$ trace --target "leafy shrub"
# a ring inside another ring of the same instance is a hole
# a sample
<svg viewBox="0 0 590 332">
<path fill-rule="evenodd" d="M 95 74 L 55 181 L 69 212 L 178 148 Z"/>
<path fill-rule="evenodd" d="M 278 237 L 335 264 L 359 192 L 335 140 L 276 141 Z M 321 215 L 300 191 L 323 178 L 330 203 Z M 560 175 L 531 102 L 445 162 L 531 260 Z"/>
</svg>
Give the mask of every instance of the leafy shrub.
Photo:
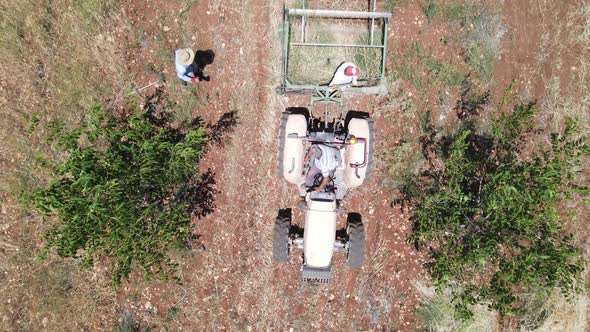
<svg viewBox="0 0 590 332">
<path fill-rule="evenodd" d="M 45 188 L 29 193 L 28 199 L 34 208 L 52 221 L 51 228 L 45 236 L 46 241 L 45 252 L 54 249 L 59 256 L 80 258 L 84 266 L 92 266 L 94 260 L 102 256 L 108 257 L 112 270 L 112 282 L 116 286 L 134 270 L 141 272 L 145 278 L 169 279 L 176 267 L 169 257 L 170 251 L 185 246 L 192 235 L 191 214 L 194 203 L 190 201 L 200 199 L 189 194 L 198 190 L 198 165 L 207 136 L 205 128 L 195 128 L 185 133 L 165 126 L 167 121 L 148 104 L 145 109 L 131 108 L 131 115 L 123 119 L 117 119 L 97 106 L 89 109 L 84 125 L 69 131 L 59 122 L 49 122 L 50 134 L 48 140 L 64 151 L 66 156 L 64 162 L 52 163 L 40 159 L 42 165 L 50 170 L 54 177 Z"/>
<path fill-rule="evenodd" d="M 589 190 L 575 184 L 575 170 L 580 168 L 581 157 L 590 155 L 590 149 L 583 138 L 578 137 L 575 121 L 568 121 L 564 132 L 551 134 L 549 146 L 538 148 L 532 152 L 525 150 L 527 138 L 534 134 L 534 118 L 538 111 L 535 103 L 515 105 L 511 113 L 503 111 L 501 104 L 499 117 L 493 121 L 492 129 L 488 132 L 478 129 L 475 117 L 480 103 L 486 103 L 490 96 L 464 93 L 458 107 L 461 123 L 457 132 L 451 135 L 435 135 L 432 126 L 424 126 L 426 133 L 421 141 L 428 167 L 424 169 L 412 192 L 406 192 L 406 199 L 414 203 L 413 231 L 408 240 L 420 248 L 429 248 L 431 260 L 427 265 L 437 288 L 441 290 L 452 284 L 458 283 L 462 290 L 453 294 L 456 313 L 463 319 L 471 316 L 470 305 L 482 302 L 499 311 L 500 315 L 523 313 L 518 295 L 533 288 L 548 293 L 558 287 L 565 295 L 573 291 L 582 271 L 581 256 L 566 231 L 558 209 L 558 203 L 574 194 L 587 195 Z"/>
</svg>

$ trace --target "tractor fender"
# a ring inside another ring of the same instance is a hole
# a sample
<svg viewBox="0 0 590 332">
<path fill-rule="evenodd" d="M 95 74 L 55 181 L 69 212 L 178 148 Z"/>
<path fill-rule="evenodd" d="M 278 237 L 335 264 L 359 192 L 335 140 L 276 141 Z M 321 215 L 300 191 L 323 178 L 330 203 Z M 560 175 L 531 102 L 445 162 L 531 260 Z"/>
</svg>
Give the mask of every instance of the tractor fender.
<svg viewBox="0 0 590 332">
<path fill-rule="evenodd" d="M 290 183 L 299 185 L 304 182 L 304 176 L 302 175 L 304 154 L 304 142 L 300 139 L 288 136 L 305 137 L 307 133 L 307 120 L 303 114 L 289 114 L 284 118 L 285 122 L 281 125 L 285 128 L 281 128 L 282 134 L 282 147 L 279 147 L 279 151 L 282 152 L 282 160 L 279 161 L 281 169 L 279 171 L 288 182 Z"/>
<path fill-rule="evenodd" d="M 358 142 L 346 146 L 344 172 L 344 180 L 348 188 L 355 188 L 365 183 L 368 178 L 372 165 L 373 158 L 374 140 L 373 124 L 371 119 L 363 118 L 354 118 L 349 121 L 347 129 L 349 136 L 354 136 Z"/>
</svg>

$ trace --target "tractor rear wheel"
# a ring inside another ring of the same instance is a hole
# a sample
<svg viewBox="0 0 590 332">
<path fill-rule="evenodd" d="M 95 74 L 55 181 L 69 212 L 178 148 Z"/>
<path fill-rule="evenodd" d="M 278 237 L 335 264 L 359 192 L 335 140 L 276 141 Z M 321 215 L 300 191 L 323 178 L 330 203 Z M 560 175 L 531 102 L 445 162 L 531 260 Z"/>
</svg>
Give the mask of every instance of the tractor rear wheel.
<svg viewBox="0 0 590 332">
<path fill-rule="evenodd" d="M 365 175 L 364 183 L 366 183 L 368 180 L 372 171 L 373 166 L 375 139 L 375 130 L 374 123 L 372 119 L 367 117 L 366 119 L 368 123 L 369 131 L 369 143 L 367 163 L 367 169 Z"/>
<path fill-rule="evenodd" d="M 348 245 L 347 256 L 347 262 L 348 266 L 352 268 L 356 268 L 361 267 L 364 261 L 365 238 L 364 229 L 361 218 L 360 214 L 356 213 L 350 213 L 348 216 L 346 232 L 347 232 L 348 238 L 347 247 Z"/>
<path fill-rule="evenodd" d="M 283 112 L 281 116 L 280 122 L 278 142 L 277 168 L 277 173 L 278 177 L 283 177 L 283 166 L 284 152 L 286 135 L 286 130 L 287 122 L 290 112 Z"/>
<path fill-rule="evenodd" d="M 289 233 L 291 221 L 289 217 L 277 217 L 275 221 L 274 227 L 273 240 L 273 256 L 272 258 L 273 262 L 288 262 L 289 246 Z"/>
</svg>

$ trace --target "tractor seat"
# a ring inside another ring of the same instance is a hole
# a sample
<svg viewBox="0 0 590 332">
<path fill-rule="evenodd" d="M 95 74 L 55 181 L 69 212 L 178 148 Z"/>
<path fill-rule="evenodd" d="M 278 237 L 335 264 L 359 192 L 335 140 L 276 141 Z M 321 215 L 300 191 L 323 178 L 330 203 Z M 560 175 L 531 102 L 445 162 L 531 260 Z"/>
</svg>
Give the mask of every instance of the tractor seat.
<svg viewBox="0 0 590 332">
<path fill-rule="evenodd" d="M 332 202 L 336 200 L 336 196 L 334 192 L 327 192 L 324 191 L 320 192 L 313 192 L 309 195 L 312 201 L 323 202 Z"/>
</svg>

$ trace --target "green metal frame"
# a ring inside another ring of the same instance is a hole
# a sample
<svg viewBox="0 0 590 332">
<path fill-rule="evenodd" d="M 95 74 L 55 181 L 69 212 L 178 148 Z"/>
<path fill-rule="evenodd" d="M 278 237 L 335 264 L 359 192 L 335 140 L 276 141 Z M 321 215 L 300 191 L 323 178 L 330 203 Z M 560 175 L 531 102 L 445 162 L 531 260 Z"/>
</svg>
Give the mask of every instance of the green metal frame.
<svg viewBox="0 0 590 332">
<path fill-rule="evenodd" d="M 312 106 L 318 103 L 325 102 L 333 102 L 337 103 L 341 106 L 343 106 L 342 91 L 339 89 L 332 90 L 330 87 L 324 86 L 317 86 L 314 91 L 311 101 Z"/>
<path fill-rule="evenodd" d="M 337 94 L 325 85 L 318 85 L 292 84 L 287 80 L 289 47 L 292 45 L 289 39 L 290 31 L 290 16 L 300 16 L 305 17 L 306 15 L 297 13 L 291 14 L 291 9 L 286 9 L 283 22 L 283 83 L 281 89 L 283 92 L 298 91 L 308 92 L 313 94 L 311 105 L 321 102 L 335 102 L 341 105 L 343 104 L 341 90 Z M 390 13 L 383 13 L 332 11 L 310 10 L 308 11 L 320 14 L 320 17 L 331 17 L 330 14 L 337 15 L 333 17 L 352 18 L 359 18 L 358 15 L 380 15 L 380 17 L 373 19 L 379 19 L 383 20 L 382 33 L 383 38 L 382 45 L 359 45 L 327 44 L 323 46 L 350 47 L 378 47 L 382 49 L 381 70 L 381 76 L 377 85 L 369 87 L 349 87 L 347 91 L 375 94 L 379 91 L 379 93 L 387 93 L 387 89 L 385 83 L 385 72 L 387 44 L 387 34 L 389 22 L 391 15 Z M 319 42 L 308 45 L 322 46 Z M 304 45 L 306 43 L 296 43 L 300 45 Z M 296 46 L 300 48 L 305 46 Z"/>
</svg>

